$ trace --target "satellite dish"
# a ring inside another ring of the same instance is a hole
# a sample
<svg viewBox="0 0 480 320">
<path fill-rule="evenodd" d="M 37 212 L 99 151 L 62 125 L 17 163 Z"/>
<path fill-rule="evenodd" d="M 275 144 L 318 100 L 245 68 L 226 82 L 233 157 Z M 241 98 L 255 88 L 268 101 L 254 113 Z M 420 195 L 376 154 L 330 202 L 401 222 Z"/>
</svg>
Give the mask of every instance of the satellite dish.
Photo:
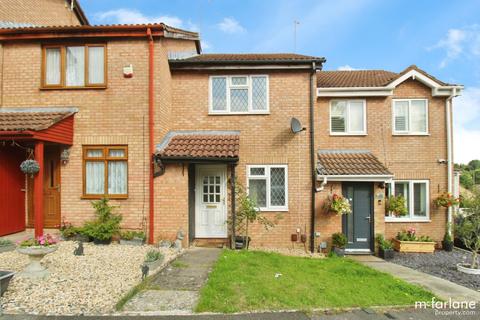
<svg viewBox="0 0 480 320">
<path fill-rule="evenodd" d="M 293 117 L 291 119 L 291 129 L 292 133 L 296 134 L 297 133 L 302 132 L 300 131 L 306 130 L 306 128 L 302 126 L 301 122 L 297 119 L 298 118 Z"/>
</svg>

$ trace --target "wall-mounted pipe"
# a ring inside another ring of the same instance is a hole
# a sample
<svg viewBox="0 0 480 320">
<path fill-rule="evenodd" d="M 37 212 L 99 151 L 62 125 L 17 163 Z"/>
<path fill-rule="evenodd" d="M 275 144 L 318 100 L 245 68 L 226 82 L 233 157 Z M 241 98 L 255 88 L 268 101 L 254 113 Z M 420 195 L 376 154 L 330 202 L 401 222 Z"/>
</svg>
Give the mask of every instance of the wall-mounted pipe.
<svg viewBox="0 0 480 320">
<path fill-rule="evenodd" d="M 154 173 L 154 102 L 154 45 L 152 33 L 151 29 L 147 28 L 146 34 L 148 39 L 149 45 L 149 73 L 148 96 L 149 103 L 148 106 L 148 120 L 149 142 L 149 155 L 148 153 L 149 161 L 149 230 L 149 235 L 148 242 L 153 245 L 154 241 Z"/>
<path fill-rule="evenodd" d="M 447 166 L 448 174 L 447 172 L 448 193 L 451 194 L 453 193 L 453 184 L 452 186 L 453 180 L 453 163 L 452 140 L 452 102 L 453 98 L 457 95 L 456 88 L 452 88 L 452 93 L 446 100 L 446 117 L 447 139 Z M 452 207 L 448 207 L 447 222 L 448 222 L 447 227 L 448 228 L 447 232 L 452 235 L 451 225 L 453 220 L 452 213 Z"/>
</svg>

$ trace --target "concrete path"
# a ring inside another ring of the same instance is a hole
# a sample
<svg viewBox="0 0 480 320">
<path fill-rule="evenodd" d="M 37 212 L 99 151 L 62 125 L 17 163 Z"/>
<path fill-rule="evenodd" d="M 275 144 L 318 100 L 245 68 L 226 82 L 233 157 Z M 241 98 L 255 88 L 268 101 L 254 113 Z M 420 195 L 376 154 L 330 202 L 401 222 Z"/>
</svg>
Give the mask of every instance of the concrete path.
<svg viewBox="0 0 480 320">
<path fill-rule="evenodd" d="M 128 313 L 172 313 L 177 314 L 192 313 L 198 301 L 200 290 L 205 283 L 222 249 L 210 248 L 193 248 L 172 262 L 164 269 L 152 278 L 150 282 L 148 290 L 141 292 L 127 303 L 124 307 L 124 311 Z"/>
<path fill-rule="evenodd" d="M 480 292 L 459 285 L 444 279 L 431 275 L 403 266 L 389 262 L 374 256 L 363 255 L 361 256 L 350 256 L 350 258 L 363 264 L 373 268 L 379 271 L 387 273 L 411 283 L 421 286 L 435 294 L 438 297 L 447 301 L 451 298 L 454 301 L 475 301 L 480 302 Z"/>
<path fill-rule="evenodd" d="M 444 310 L 443 313 L 430 309 L 417 310 L 413 309 L 395 310 L 382 310 L 358 309 L 347 312 L 331 314 L 326 314 L 323 312 L 318 312 L 311 314 L 307 314 L 303 312 L 272 312 L 260 313 L 238 314 L 215 314 L 181 315 L 149 316 L 106 316 L 102 317 L 84 316 L 67 316 L 53 317 L 26 315 L 8 315 L 0 316 L 0 320 L 85 320 L 156 320 L 154 319 L 163 320 L 324 320 L 389 320 L 393 319 L 402 320 L 435 320 L 444 319 L 467 320 L 475 320 L 480 318 L 480 312 L 478 309 L 469 311 L 464 310 L 457 313 L 453 310 Z"/>
</svg>

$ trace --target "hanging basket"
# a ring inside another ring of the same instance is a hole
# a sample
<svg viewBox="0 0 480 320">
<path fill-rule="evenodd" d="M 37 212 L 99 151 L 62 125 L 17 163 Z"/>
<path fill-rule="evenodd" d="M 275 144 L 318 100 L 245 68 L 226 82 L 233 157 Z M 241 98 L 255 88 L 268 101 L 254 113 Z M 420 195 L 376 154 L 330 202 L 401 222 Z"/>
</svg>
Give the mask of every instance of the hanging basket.
<svg viewBox="0 0 480 320">
<path fill-rule="evenodd" d="M 36 160 L 32 160 L 30 159 L 24 161 L 20 164 L 20 168 L 22 172 L 31 176 L 32 177 L 40 171 L 40 167 L 38 162 Z"/>
</svg>

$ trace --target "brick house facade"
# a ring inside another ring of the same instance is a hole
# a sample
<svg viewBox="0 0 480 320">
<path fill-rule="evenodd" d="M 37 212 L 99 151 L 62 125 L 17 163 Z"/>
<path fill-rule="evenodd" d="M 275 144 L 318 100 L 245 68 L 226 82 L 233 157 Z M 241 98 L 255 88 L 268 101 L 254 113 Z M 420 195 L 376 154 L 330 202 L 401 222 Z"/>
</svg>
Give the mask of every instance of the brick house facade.
<svg viewBox="0 0 480 320">
<path fill-rule="evenodd" d="M 400 73 L 377 71 L 322 72 L 323 58 L 291 54 L 244 54 L 214 55 L 202 54 L 198 34 L 158 24 L 127 26 L 20 27 L 0 30 L 0 80 L 0 157 L 9 161 L 0 172 L 10 184 L 0 184 L 3 198 L 12 197 L 5 191 L 14 184 L 27 192 L 15 194 L 18 204 L 3 207 L 1 215 L 18 217 L 10 230 L 0 230 L 0 235 L 18 231 L 26 227 L 54 227 L 63 219 L 79 226 L 94 215 L 89 201 L 107 195 L 123 216 L 122 228 L 148 231 L 150 242 L 175 238 L 179 230 L 185 234 L 184 246 L 204 241 L 228 243 L 233 230 L 225 221 L 235 216 L 234 181 L 248 189 L 267 218 L 278 221 L 275 227 L 266 232 L 260 224 L 252 226 L 252 245 L 290 248 L 292 234 L 306 234 L 309 248 L 315 249 L 324 242 L 330 242 L 332 233 L 343 231 L 349 235 L 353 249 L 371 251 L 374 233 L 382 233 L 389 239 L 402 229 L 415 226 L 419 234 L 429 235 L 437 242 L 442 239 L 448 218 L 447 209 L 433 207 L 432 200 L 441 193 L 451 190 L 451 144 L 448 137 L 449 98 L 459 94 L 463 87 L 444 83 L 413 66 Z M 60 65 L 58 84 L 48 88 L 47 81 L 56 81 L 54 68 L 46 74 L 46 63 L 60 55 L 74 54 L 71 47 L 86 47 L 85 53 L 93 61 L 104 61 L 104 74 L 86 61 L 86 84 L 102 73 L 104 83 L 68 88 L 68 81 L 79 81 L 68 69 L 70 64 Z M 385 168 L 383 174 L 365 174 L 362 167 L 351 167 L 346 159 L 333 164 L 350 170 L 348 175 L 321 174 L 322 154 L 352 154 L 373 159 Z M 335 193 L 348 195 L 348 187 L 352 190 L 352 199 L 367 191 L 368 199 L 357 204 L 350 218 L 324 212 L 325 199 Z M 409 197 L 409 218 L 398 219 L 385 214 L 385 199 L 394 190 Z M 46 169 L 34 179 L 7 175 L 27 157 L 35 157 Z M 11 123 L 20 113 L 50 123 L 46 128 L 37 123 Z M 394 128 L 403 128 L 406 119 L 412 127 L 426 129 L 420 134 L 396 134 Z M 72 131 L 71 141 L 59 141 L 54 131 L 58 126 Z M 292 132 L 292 118 L 296 118 L 304 129 Z M 351 223 L 363 224 L 362 235 L 356 235 Z M 371 224 L 356 222 L 357 212 Z M 103 48 L 104 60 L 92 48 Z M 51 112 L 64 114 L 64 118 L 52 117 Z M 54 50 L 47 59 L 47 48 Z M 65 24 L 81 24 L 79 20 Z"/>
</svg>

